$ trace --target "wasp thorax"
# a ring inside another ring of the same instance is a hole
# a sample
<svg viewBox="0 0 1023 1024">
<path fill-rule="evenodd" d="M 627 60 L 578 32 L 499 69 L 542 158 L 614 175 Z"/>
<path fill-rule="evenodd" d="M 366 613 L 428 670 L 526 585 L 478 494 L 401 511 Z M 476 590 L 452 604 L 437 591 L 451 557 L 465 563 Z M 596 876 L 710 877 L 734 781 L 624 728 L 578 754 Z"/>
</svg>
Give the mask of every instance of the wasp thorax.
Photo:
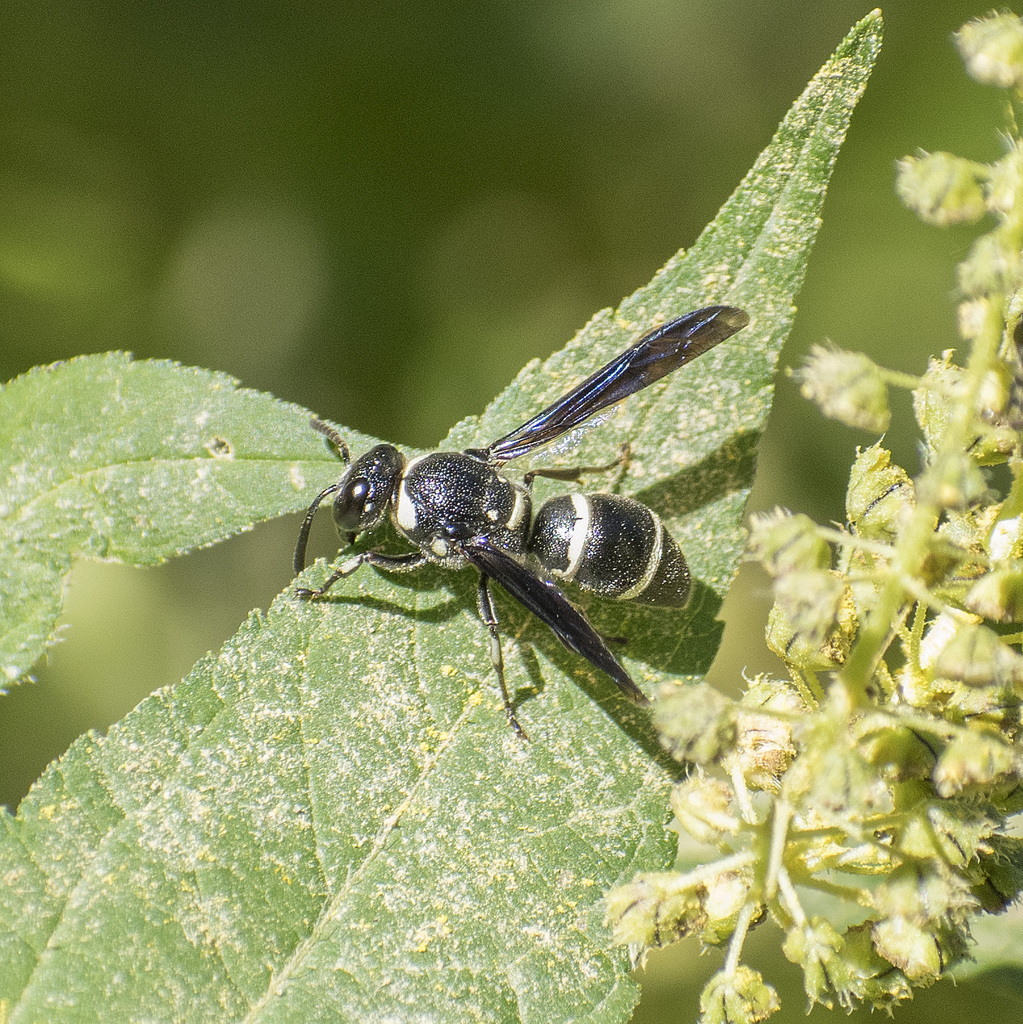
<svg viewBox="0 0 1023 1024">
<path fill-rule="evenodd" d="M 522 551 L 531 513 L 531 501 L 525 487 L 508 480 L 492 465 L 473 456 L 458 452 L 437 452 L 413 458 L 405 467 L 395 504 L 395 525 L 413 543 L 419 545 L 429 557 L 444 559 L 450 554 L 454 545 L 478 536 L 487 536 L 503 550 L 516 554 Z"/>
<path fill-rule="evenodd" d="M 333 518 L 338 531 L 344 533 L 357 533 L 373 529 L 388 511 L 393 493 L 405 464 L 405 457 L 391 445 L 382 444 L 375 447 L 357 460 L 346 473 L 333 505 Z"/>
</svg>

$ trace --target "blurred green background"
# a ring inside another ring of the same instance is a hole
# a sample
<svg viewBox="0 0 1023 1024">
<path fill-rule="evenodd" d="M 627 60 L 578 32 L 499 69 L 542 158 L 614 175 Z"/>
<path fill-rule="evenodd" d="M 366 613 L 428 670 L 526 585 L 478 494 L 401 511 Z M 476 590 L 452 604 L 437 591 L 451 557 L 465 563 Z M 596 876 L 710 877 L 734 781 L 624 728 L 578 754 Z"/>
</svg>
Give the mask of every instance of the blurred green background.
<svg viewBox="0 0 1023 1024">
<path fill-rule="evenodd" d="M 287 5 L 266 3 L 44 4 L 10 0 L 0 16 L 0 379 L 79 353 L 118 349 L 212 367 L 355 428 L 398 442 L 433 445 L 456 419 L 480 411 L 527 359 L 558 349 L 592 314 L 634 290 L 708 222 L 768 141 L 792 101 L 868 5 L 850 0 L 598 0 L 521 0 L 517 4 Z M 896 0 L 885 8 L 886 44 L 838 165 L 785 363 L 795 364 L 814 341 L 865 349 L 897 369 L 920 370 L 927 354 L 954 345 L 953 269 L 974 233 L 926 228 L 898 205 L 892 191 L 893 161 L 920 146 L 988 159 L 1000 153 L 1001 95 L 966 80 L 948 35 L 986 4 Z M 174 682 L 208 649 L 218 649 L 252 607 L 265 607 L 287 583 L 297 521 L 293 517 L 153 571 L 85 563 L 72 573 L 65 638 L 35 676 L 0 701 L 0 802 L 14 806 L 43 767 L 85 729 L 107 727 L 153 689 Z M 823 421 L 783 378 L 760 464 L 755 506 L 784 504 L 825 520 L 842 518 L 845 473 L 855 447 L 873 439 Z M 653 959 L 637 1021 L 694 1018 L 698 988 L 719 962 L 685 945 Z M 726 607 L 729 626 L 716 678 L 724 685 L 770 664 L 761 642 L 767 587 L 746 569 Z M 979 1014 L 975 984 L 922 993 L 900 1020 Z M 903 395 L 890 442 L 911 473 L 918 462 Z M 1018 1004 L 987 984 L 987 1020 L 1019 1020 Z M 783 1021 L 801 1019 L 804 1005 L 790 975 Z"/>
</svg>

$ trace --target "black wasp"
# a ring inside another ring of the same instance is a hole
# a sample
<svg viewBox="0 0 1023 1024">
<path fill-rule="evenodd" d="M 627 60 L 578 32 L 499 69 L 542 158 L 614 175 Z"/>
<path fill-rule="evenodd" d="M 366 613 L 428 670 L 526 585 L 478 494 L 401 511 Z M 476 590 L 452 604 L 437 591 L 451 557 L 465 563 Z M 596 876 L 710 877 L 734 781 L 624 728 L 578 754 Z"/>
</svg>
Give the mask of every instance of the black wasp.
<svg viewBox="0 0 1023 1024">
<path fill-rule="evenodd" d="M 490 649 L 509 724 L 523 738 L 505 682 L 497 615 L 489 585 L 492 579 L 551 628 L 561 642 L 607 674 L 628 698 L 640 706 L 650 703 L 596 630 L 548 577 L 574 582 L 580 588 L 605 597 L 676 608 L 687 604 L 691 578 L 684 556 L 655 513 L 636 500 L 608 493 L 572 494 L 551 498 L 532 515 L 531 486 L 535 476 L 578 481 L 583 474 L 616 466 L 530 469 L 519 484 L 504 476 L 504 464 L 552 442 L 603 409 L 643 389 L 733 335 L 750 322 L 745 310 L 711 305 L 661 325 L 529 421 L 484 448 L 426 454 L 408 459 L 392 445 L 381 443 L 353 462 L 347 445 L 335 429 L 315 418 L 311 425 L 335 444 L 347 468 L 340 480 L 323 490 L 310 505 L 301 527 L 294 558 L 296 574 L 304 569 L 307 541 L 314 514 L 323 500 L 334 493 L 333 517 L 338 533 L 351 544 L 358 534 L 375 529 L 388 513 L 397 530 L 418 550 L 394 555 L 366 549 L 343 562 L 317 590 L 297 589 L 299 598 L 320 598 L 338 581 L 366 563 L 388 571 L 408 572 L 431 561 L 456 570 L 470 564 L 479 569 L 478 604 L 480 618 L 490 634 Z"/>
</svg>

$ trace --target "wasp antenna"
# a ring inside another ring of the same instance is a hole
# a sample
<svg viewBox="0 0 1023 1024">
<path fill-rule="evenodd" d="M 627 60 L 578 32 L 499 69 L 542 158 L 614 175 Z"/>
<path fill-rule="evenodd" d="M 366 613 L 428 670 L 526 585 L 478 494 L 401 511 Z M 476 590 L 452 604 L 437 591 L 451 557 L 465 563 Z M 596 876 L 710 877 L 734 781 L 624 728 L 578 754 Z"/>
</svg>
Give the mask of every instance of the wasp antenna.
<svg viewBox="0 0 1023 1024">
<path fill-rule="evenodd" d="M 342 483 L 338 482 L 329 486 L 320 492 L 309 507 L 302 523 L 293 559 L 293 567 L 296 574 L 301 573 L 305 567 L 305 560 L 308 538 L 314 516 L 319 506 L 324 499 L 340 489 Z"/>
<path fill-rule="evenodd" d="M 337 429 L 323 420 L 317 417 L 312 417 L 309 424 L 316 430 L 325 436 L 337 449 L 346 466 L 351 466 L 351 458 L 349 449 L 345 441 Z"/>
</svg>

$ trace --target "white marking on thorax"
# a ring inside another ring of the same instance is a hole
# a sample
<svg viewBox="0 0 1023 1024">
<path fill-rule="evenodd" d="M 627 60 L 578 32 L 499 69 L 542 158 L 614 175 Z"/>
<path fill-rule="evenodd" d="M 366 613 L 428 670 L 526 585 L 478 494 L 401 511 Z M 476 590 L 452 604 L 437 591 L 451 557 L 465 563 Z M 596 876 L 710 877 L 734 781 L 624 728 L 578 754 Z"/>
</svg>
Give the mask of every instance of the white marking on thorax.
<svg viewBox="0 0 1023 1024">
<path fill-rule="evenodd" d="M 401 483 L 398 490 L 398 499 L 394 514 L 395 521 L 398 528 L 406 533 L 413 533 L 417 526 L 417 514 L 415 505 L 408 492 L 406 484 L 408 475 L 412 468 L 426 456 L 422 455 L 409 460 L 403 471 Z"/>
</svg>

